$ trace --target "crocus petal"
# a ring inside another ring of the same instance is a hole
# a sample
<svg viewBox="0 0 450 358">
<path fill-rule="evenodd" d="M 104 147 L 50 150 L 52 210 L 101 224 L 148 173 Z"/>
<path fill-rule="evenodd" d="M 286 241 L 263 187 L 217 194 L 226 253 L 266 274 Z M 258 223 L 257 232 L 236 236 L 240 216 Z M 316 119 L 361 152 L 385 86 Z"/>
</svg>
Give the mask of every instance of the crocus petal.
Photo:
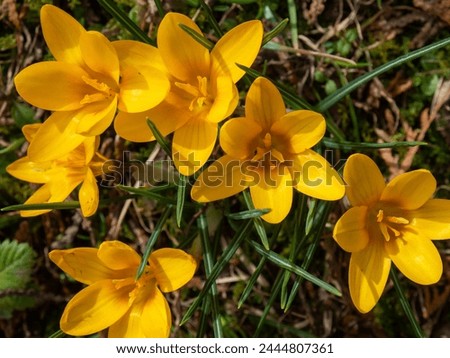
<svg viewBox="0 0 450 358">
<path fill-rule="evenodd" d="M 347 185 L 346 192 L 348 198 L 352 206 L 369 206 L 379 200 L 385 187 L 385 181 L 375 162 L 367 156 L 362 154 L 353 154 L 348 159 L 345 165 L 343 173 L 344 180 Z"/>
<path fill-rule="evenodd" d="M 136 68 L 148 67 L 150 66 L 159 70 L 164 73 L 168 73 L 159 51 L 156 47 L 138 41 L 128 40 L 119 40 L 111 43 L 114 47 L 118 56 L 121 68 L 125 68 L 129 67 Z"/>
<path fill-rule="evenodd" d="M 256 122 L 247 118 L 239 117 L 241 118 L 234 118 L 229 120 L 221 127 L 220 134 L 220 145 L 225 153 L 237 159 L 244 159 L 253 157 L 255 149 L 258 144 L 262 130 L 261 126 Z"/>
<path fill-rule="evenodd" d="M 32 124 L 28 124 L 23 126 L 22 128 L 22 132 L 24 136 L 29 143 L 32 141 L 35 136 L 35 135 L 39 129 L 42 125 L 42 123 L 34 123 Z"/>
<path fill-rule="evenodd" d="M 362 313 L 367 313 L 375 306 L 382 294 L 386 284 L 389 274 L 391 262 L 384 250 L 382 237 L 372 238 L 369 245 L 364 249 L 360 251 L 352 253 L 349 266 L 349 289 L 352 300 L 357 309 Z"/>
<path fill-rule="evenodd" d="M 246 182 L 246 177 L 242 171 L 241 166 L 241 161 L 229 155 L 225 155 L 214 162 L 203 171 L 198 178 L 192 188 L 191 193 L 192 199 L 201 202 L 208 202 L 226 198 L 234 195 L 242 191 L 247 187 Z"/>
<path fill-rule="evenodd" d="M 213 73 L 224 73 L 232 78 L 234 84 L 246 73 L 235 64 L 237 63 L 249 67 L 252 65 L 261 47 L 263 32 L 263 27 L 261 21 L 257 20 L 245 22 L 235 27 L 221 37 L 211 52 L 212 66 Z"/>
<path fill-rule="evenodd" d="M 255 209 L 262 209 L 267 208 L 272 210 L 268 213 L 260 217 L 268 222 L 273 224 L 281 222 L 288 214 L 291 208 L 293 196 L 292 179 L 288 168 L 282 166 L 274 169 L 269 172 L 259 171 L 260 175 L 256 184 L 250 186 L 250 192 Z"/>
<path fill-rule="evenodd" d="M 108 338 L 165 338 L 169 337 L 171 325 L 171 313 L 167 302 L 162 293 L 154 286 L 149 291 L 145 298 L 133 304 L 129 311 L 119 320 L 110 327 L 108 334 Z"/>
<path fill-rule="evenodd" d="M 117 99 L 116 98 L 106 101 L 88 104 L 74 114 L 74 120 L 76 120 L 78 124 L 76 129 L 76 133 L 88 136 L 94 136 L 102 134 L 111 124 L 115 115 L 117 107 Z"/>
<path fill-rule="evenodd" d="M 98 256 L 101 261 L 108 267 L 115 270 L 126 270 L 130 271 L 131 275 L 134 276 L 140 263 L 141 259 L 139 255 L 128 245 L 120 241 L 113 240 L 111 241 L 104 241 L 100 246 L 98 252 Z"/>
<path fill-rule="evenodd" d="M 86 171 L 86 176 L 83 182 L 79 192 L 79 200 L 83 216 L 88 217 L 94 214 L 97 210 L 98 205 L 99 201 L 99 192 L 97 184 L 96 179 L 91 170 L 88 167 Z"/>
<path fill-rule="evenodd" d="M 6 170 L 8 173 L 16 178 L 32 183 L 40 183 L 42 184 L 48 182 L 50 179 L 48 172 L 51 167 L 51 162 L 36 162 L 30 161 L 29 157 L 24 157 L 19 159 L 7 166 Z"/>
<path fill-rule="evenodd" d="M 46 61 L 30 65 L 24 69 L 13 79 L 17 90 L 21 97 L 32 105 L 48 110 L 57 111 L 68 111 L 77 109 L 82 107 L 81 101 L 87 93 L 92 92 L 92 90 L 82 79 L 82 77 L 88 77 L 88 73 L 76 65 L 67 63 L 52 61 Z"/>
<path fill-rule="evenodd" d="M 333 232 L 333 237 L 342 249 L 348 252 L 356 252 L 366 248 L 369 242 L 369 235 L 366 224 L 367 220 L 367 207 L 352 207 L 340 217 L 335 226 Z"/>
<path fill-rule="evenodd" d="M 135 142 L 146 142 L 155 140 L 155 138 L 147 123 L 147 118 L 153 122 L 163 136 L 165 136 L 173 132 L 184 125 L 191 117 L 191 114 L 165 101 L 164 101 L 152 109 L 144 112 L 134 113 L 119 112 L 114 121 L 114 127 L 118 135 L 125 139 Z"/>
<path fill-rule="evenodd" d="M 411 280 L 419 284 L 426 285 L 436 283 L 441 277 L 443 269 L 442 260 L 436 247 L 430 239 L 419 234 L 404 231 L 401 236 L 385 243 L 387 253 L 394 263 L 403 274 Z"/>
<path fill-rule="evenodd" d="M 208 121 L 217 123 L 221 121 L 233 113 L 238 103 L 239 99 L 239 94 L 236 87 L 232 81 L 230 77 L 219 76 L 221 77 L 214 78 L 211 86 L 214 88 L 212 96 L 214 97 L 214 101 L 211 106 L 206 118 Z"/>
<path fill-rule="evenodd" d="M 136 113 L 144 111 L 154 107 L 160 103 L 166 96 L 170 88 L 170 84 L 166 75 L 157 69 L 148 66 L 139 68 L 128 67 L 122 70 L 122 75 L 120 87 L 120 93 L 118 107 L 121 111 Z"/>
<path fill-rule="evenodd" d="M 197 119 L 199 120 L 192 120 L 180 128 L 175 131 L 172 144 L 173 156 L 174 163 L 180 173 L 187 176 L 193 174 L 198 170 L 206 163 L 210 156 L 216 141 L 218 129 L 217 124 Z"/>
<path fill-rule="evenodd" d="M 150 268 L 156 280 L 158 285 L 162 292 L 171 292 L 178 289 L 191 280 L 196 270 L 197 264 L 193 257 L 182 250 L 170 248 L 163 248 L 154 251 L 149 258 Z"/>
<path fill-rule="evenodd" d="M 76 148 L 84 141 L 85 137 L 76 133 L 78 122 L 73 119 L 73 113 L 69 112 L 55 112 L 44 122 L 36 133 L 28 149 L 28 155 L 31 161 L 42 162 L 58 159 L 64 156 Z"/>
<path fill-rule="evenodd" d="M 323 200 L 339 200 L 344 196 L 345 190 L 345 186 L 341 178 L 337 172 L 322 156 L 310 149 L 306 149 L 306 150 L 297 155 L 287 159 L 292 160 L 293 166 L 292 170 L 293 174 L 293 182 L 297 190 L 307 195 Z"/>
<path fill-rule="evenodd" d="M 436 181 L 432 174 L 427 170 L 420 169 L 401 174 L 391 180 L 387 185 L 381 196 L 382 201 L 391 203 L 407 210 L 414 210 L 419 208 L 428 201 L 436 190 Z"/>
<path fill-rule="evenodd" d="M 245 103 L 245 111 L 246 117 L 255 121 L 266 131 L 269 131 L 273 123 L 278 120 L 286 114 L 285 106 L 281 95 L 275 85 L 274 85 L 268 80 L 262 77 L 258 77 L 253 83 L 248 91 Z"/>
<path fill-rule="evenodd" d="M 317 112 L 306 110 L 298 110 L 286 114 L 273 124 L 270 131 L 272 135 L 272 143 L 279 150 L 283 152 L 287 151 L 291 153 L 299 153 L 306 149 L 313 147 L 315 145 L 321 140 L 325 133 L 326 129 L 326 125 L 324 117 Z"/>
<path fill-rule="evenodd" d="M 98 249 L 85 247 L 76 248 L 63 250 L 53 250 L 49 253 L 49 257 L 58 267 L 75 280 L 83 283 L 89 285 L 101 280 L 110 279 L 120 279 L 120 272 L 115 271 L 105 265 L 98 257 Z"/>
<path fill-rule="evenodd" d="M 433 240 L 440 239 L 446 239 L 450 238 L 450 200 L 440 199 L 431 199 L 421 207 L 409 213 L 411 217 L 410 222 L 411 226 L 416 232 Z"/>
<path fill-rule="evenodd" d="M 47 45 L 55 59 L 59 61 L 83 66 L 84 64 L 79 43 L 81 35 L 87 31 L 75 19 L 65 12 L 57 7 L 52 5 L 46 4 L 41 9 L 40 16 L 43 34 Z"/>
<path fill-rule="evenodd" d="M 60 322 L 61 330 L 68 334 L 75 336 L 82 336 L 92 334 L 100 331 L 110 326 L 119 320 L 129 309 L 129 294 L 135 286 L 133 280 L 129 280 L 131 284 L 120 286 L 117 281 L 107 280 L 101 280 L 83 289 L 72 298 L 67 305 L 62 315 Z"/>
<path fill-rule="evenodd" d="M 167 13 L 162 20 L 159 27 L 157 37 L 158 48 L 165 64 L 168 69 L 170 69 L 170 73 L 179 80 L 185 82 L 189 82 L 193 77 L 198 76 L 205 77 L 209 75 L 210 61 L 209 51 L 183 30 L 179 25 L 182 24 L 192 29 L 203 36 L 202 32 L 199 28 L 191 19 L 184 15 L 176 13 Z"/>
<path fill-rule="evenodd" d="M 108 80 L 109 80 L 107 84 L 113 89 L 117 89 L 120 71 L 119 70 L 119 60 L 115 49 L 108 39 L 102 34 L 96 31 L 89 31 L 83 33 L 80 38 L 80 46 L 84 61 L 90 69 L 104 76 Z"/>
</svg>

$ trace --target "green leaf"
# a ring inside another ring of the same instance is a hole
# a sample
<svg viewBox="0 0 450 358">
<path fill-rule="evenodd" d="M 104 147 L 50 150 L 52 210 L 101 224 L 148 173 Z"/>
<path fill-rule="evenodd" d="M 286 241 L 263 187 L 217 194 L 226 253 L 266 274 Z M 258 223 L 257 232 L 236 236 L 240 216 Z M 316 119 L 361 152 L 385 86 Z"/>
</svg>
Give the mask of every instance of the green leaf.
<svg viewBox="0 0 450 358">
<path fill-rule="evenodd" d="M 139 28 L 139 26 L 130 19 L 127 14 L 118 7 L 113 0 L 98 0 L 99 4 L 111 15 L 127 30 L 134 36 L 139 40 L 143 42 L 151 45 L 156 46 L 155 41 L 148 37 L 148 36 L 144 31 Z"/>
<path fill-rule="evenodd" d="M 259 217 L 255 217 L 252 219 L 256 230 L 261 240 L 261 242 L 266 249 L 270 249 L 269 245 L 266 231 L 265 229 L 263 220 Z M 248 190 L 245 190 L 243 193 L 244 199 L 249 210 L 250 211 L 255 209 L 252 201 L 251 196 Z"/>
<path fill-rule="evenodd" d="M 256 250 L 260 254 L 267 257 L 271 261 L 276 264 L 280 267 L 292 272 L 304 278 L 320 287 L 334 295 L 341 297 L 342 293 L 337 289 L 333 286 L 325 282 L 298 266 L 292 263 L 287 259 L 274 252 L 270 250 L 266 250 L 259 244 L 254 241 L 250 241 L 250 243 Z"/>
<path fill-rule="evenodd" d="M 245 223 L 235 235 L 231 242 L 224 251 L 222 255 L 211 270 L 210 274 L 207 278 L 202 290 L 188 309 L 182 319 L 180 325 L 185 324 L 190 318 L 208 293 L 211 287 L 215 282 L 217 278 L 225 267 L 229 262 L 235 253 L 242 243 L 247 237 L 249 233 L 253 223 L 249 221 Z"/>
<path fill-rule="evenodd" d="M 226 214 L 227 217 L 234 220 L 243 220 L 257 218 L 265 214 L 269 213 L 272 209 L 250 209 L 252 210 L 248 210 L 235 213 Z"/>
<path fill-rule="evenodd" d="M 289 21 L 289 19 L 284 19 L 274 28 L 270 31 L 264 34 L 262 42 L 262 46 L 266 45 L 268 43 L 274 38 L 280 34 L 286 27 Z"/>
<path fill-rule="evenodd" d="M 14 102 L 11 109 L 11 115 L 12 117 L 15 121 L 18 127 L 22 128 L 24 125 L 28 124 L 37 123 L 35 119 L 35 111 L 32 107 L 27 104 L 16 102 Z"/>
<path fill-rule="evenodd" d="M 161 147 L 170 158 L 171 156 L 171 151 L 170 146 L 158 129 L 154 123 L 148 118 L 147 119 L 147 124 L 155 137 L 156 140 Z"/>
<path fill-rule="evenodd" d="M 189 35 L 196 41 L 210 51 L 214 48 L 214 44 L 201 34 L 198 33 L 198 32 L 191 28 L 183 24 L 179 24 L 179 27 Z"/>
<path fill-rule="evenodd" d="M 186 193 L 187 177 L 181 174 L 180 173 L 179 178 L 177 190 L 176 212 L 176 218 L 177 226 L 181 228 L 181 222 L 185 201 Z"/>
<path fill-rule="evenodd" d="M 30 307 L 34 305 L 34 298 L 27 296 L 27 290 L 31 281 L 31 275 L 35 264 L 36 254 L 28 244 L 24 243 L 19 243 L 15 241 L 5 240 L 0 245 L 0 318 L 11 318 L 13 310 L 21 310 Z"/>
<path fill-rule="evenodd" d="M 369 150 L 387 148 L 407 147 L 428 145 L 428 142 L 416 141 L 404 141 L 385 143 L 375 143 L 359 142 L 355 142 L 336 140 L 332 138 L 324 137 L 322 140 L 322 142 L 326 147 L 334 149 L 349 150 Z"/>
<path fill-rule="evenodd" d="M 146 266 L 148 263 L 148 259 L 157 240 L 162 231 L 164 225 L 167 220 L 172 207 L 168 206 L 160 218 L 151 235 L 146 245 L 145 251 L 143 255 L 139 266 L 136 275 L 136 280 L 138 280 L 144 271 Z"/>
<path fill-rule="evenodd" d="M 316 108 L 317 111 L 322 113 L 324 112 L 333 106 L 343 98 L 353 91 L 374 78 L 386 72 L 407 62 L 422 56 L 433 51 L 446 46 L 450 44 L 450 36 L 448 38 L 441 40 L 419 49 L 399 57 L 355 79 L 328 96 L 320 102 Z"/>
</svg>

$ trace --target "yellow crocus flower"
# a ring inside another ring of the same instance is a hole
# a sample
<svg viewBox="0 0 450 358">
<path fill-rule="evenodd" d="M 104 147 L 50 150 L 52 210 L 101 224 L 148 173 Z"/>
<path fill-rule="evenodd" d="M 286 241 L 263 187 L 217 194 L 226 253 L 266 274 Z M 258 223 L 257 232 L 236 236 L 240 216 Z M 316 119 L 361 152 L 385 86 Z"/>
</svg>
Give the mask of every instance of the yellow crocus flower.
<svg viewBox="0 0 450 358">
<path fill-rule="evenodd" d="M 167 94 L 170 85 L 165 73 L 159 69 L 161 60 L 158 51 L 155 47 L 135 41 L 128 40 L 111 42 L 102 34 L 96 31 L 86 31 L 75 19 L 59 8 L 47 4 L 42 7 L 40 12 L 42 29 L 45 40 L 56 61 L 45 61 L 30 65 L 21 71 L 14 79 L 16 88 L 21 97 L 34 106 L 53 111 L 64 112 L 56 116 L 50 116 L 36 136 L 36 141 L 29 147 L 29 155 L 34 160 L 49 160 L 71 151 L 83 141 L 83 136 L 93 136 L 101 134 L 113 121 L 117 108 L 125 112 L 141 112 L 159 104 Z M 60 137 L 59 141 L 54 140 L 56 136 Z"/>
<path fill-rule="evenodd" d="M 141 277 L 137 281 L 135 278 L 141 258 L 131 247 L 119 241 L 105 241 L 98 248 L 87 248 L 83 247 L 64 250 L 52 250 L 48 256 L 61 269 L 74 279 L 88 286 L 75 295 L 68 303 L 62 315 L 60 322 L 61 330 L 69 335 L 78 336 L 90 335 L 108 328 L 108 336 L 115 338 L 137 338 L 144 337 L 164 338 L 170 336 L 171 320 L 171 312 L 163 293 L 170 292 L 177 290 L 190 281 L 196 270 L 196 262 L 192 256 L 179 249 L 165 248 L 155 250 L 150 256 L 146 267 Z"/>
<path fill-rule="evenodd" d="M 183 175 L 191 175 L 203 166 L 211 154 L 215 144 L 218 132 L 218 123 L 231 115 L 238 103 L 239 96 L 235 83 L 245 74 L 235 63 L 249 66 L 253 63 L 261 46 L 263 31 L 262 23 L 257 20 L 246 22 L 237 26 L 224 35 L 217 43 L 211 52 L 195 40 L 181 28 L 180 24 L 187 26 L 202 35 L 201 31 L 193 21 L 184 15 L 176 13 L 168 13 L 162 20 L 157 33 L 158 48 L 170 78 L 171 86 L 170 92 L 163 102 L 152 109 L 143 113 L 129 113 L 119 112 L 114 124 L 118 134 L 128 140 L 138 142 L 150 141 L 155 139 L 147 125 L 146 118 L 152 120 L 163 135 L 174 132 L 172 146 L 172 157 L 177 168 Z"/>
<path fill-rule="evenodd" d="M 325 120 L 319 113 L 306 110 L 299 110 L 286 113 L 284 102 L 277 88 L 267 79 L 259 77 L 252 84 L 247 95 L 245 105 L 245 116 L 228 120 L 222 127 L 220 133 L 220 144 L 225 154 L 203 171 L 192 188 L 191 195 L 194 200 L 201 202 L 208 202 L 232 196 L 249 187 L 254 206 L 258 209 L 268 208 L 272 211 L 261 217 L 269 223 L 279 223 L 287 216 L 291 208 L 294 188 L 307 195 L 324 200 L 339 200 L 344 194 L 345 188 L 339 175 L 322 156 L 310 149 L 322 139 L 326 129 Z"/>
<path fill-rule="evenodd" d="M 436 180 L 428 170 L 416 170 L 398 175 L 387 184 L 376 164 L 367 155 L 355 154 L 350 156 L 344 168 L 343 176 L 347 186 L 346 193 L 352 207 L 344 213 L 335 225 L 333 236 L 342 249 L 351 253 L 348 279 L 351 298 L 357 309 L 363 313 L 369 312 L 376 304 L 381 296 L 388 278 L 391 262 L 409 279 L 419 284 L 426 285 L 436 283 L 442 275 L 443 267 L 439 253 L 432 241 L 450 238 L 450 200 L 431 198 L 436 189 Z"/>
<path fill-rule="evenodd" d="M 99 201 L 99 193 L 97 183 L 95 177 L 103 174 L 102 167 L 107 159 L 96 151 L 99 144 L 99 137 L 84 137 L 83 142 L 70 152 L 56 159 L 36 162 L 31 159 L 28 155 L 10 164 L 6 169 L 9 174 L 19 179 L 33 183 L 43 184 L 24 204 L 35 204 L 61 202 L 65 200 L 76 187 L 81 184 L 78 196 L 82 212 L 84 216 L 91 216 L 96 212 Z M 42 124 L 25 125 L 22 130 L 27 140 L 32 143 Z M 49 210 L 22 210 L 20 215 L 26 217 L 39 215 L 51 211 Z"/>
</svg>

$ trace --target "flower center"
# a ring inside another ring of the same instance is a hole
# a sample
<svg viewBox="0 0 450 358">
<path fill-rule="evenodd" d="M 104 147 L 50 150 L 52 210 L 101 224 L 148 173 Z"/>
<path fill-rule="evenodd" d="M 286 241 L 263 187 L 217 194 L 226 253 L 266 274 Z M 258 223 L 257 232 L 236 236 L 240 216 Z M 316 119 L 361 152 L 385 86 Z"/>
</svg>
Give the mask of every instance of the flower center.
<svg viewBox="0 0 450 358">
<path fill-rule="evenodd" d="M 273 146 L 272 140 L 272 136 L 268 131 L 264 136 L 260 138 L 259 142 L 255 150 L 254 156 L 250 161 L 260 161 L 264 162 L 266 168 L 267 167 L 272 168 L 285 161 L 283 154 Z"/>
<path fill-rule="evenodd" d="M 401 216 L 397 215 L 390 215 L 385 213 L 385 210 L 381 209 L 380 208 L 376 216 L 376 220 L 379 228 L 386 241 L 390 241 L 391 238 L 396 238 L 400 236 L 404 225 L 409 224 L 409 220 Z"/>
<path fill-rule="evenodd" d="M 79 104 L 87 104 L 101 101 L 105 100 L 109 100 L 113 97 L 117 95 L 116 91 L 115 91 L 107 84 L 96 79 L 93 79 L 86 76 L 82 76 L 82 80 L 90 87 L 96 91 L 90 94 L 86 94 Z"/>
<path fill-rule="evenodd" d="M 182 90 L 184 92 L 184 96 L 190 101 L 189 108 L 190 111 L 197 111 L 203 109 L 204 106 L 209 106 L 213 103 L 208 93 L 208 82 L 207 77 L 197 76 L 197 86 L 187 83 L 175 82 L 175 86 Z"/>
<path fill-rule="evenodd" d="M 137 299 L 141 298 L 145 298 L 148 294 L 156 285 L 156 280 L 153 273 L 148 266 L 147 266 L 144 272 L 141 276 L 135 283 L 135 288 L 129 293 L 130 301 L 132 302 Z"/>
</svg>

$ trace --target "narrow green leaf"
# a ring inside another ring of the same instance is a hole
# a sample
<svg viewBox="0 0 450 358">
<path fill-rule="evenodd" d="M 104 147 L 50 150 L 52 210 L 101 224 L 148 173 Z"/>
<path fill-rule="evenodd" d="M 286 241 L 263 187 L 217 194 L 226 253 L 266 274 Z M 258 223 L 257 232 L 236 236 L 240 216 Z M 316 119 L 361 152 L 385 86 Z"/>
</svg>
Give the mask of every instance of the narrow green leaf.
<svg viewBox="0 0 450 358">
<path fill-rule="evenodd" d="M 139 28 L 139 26 L 132 21 L 125 12 L 120 9 L 113 0 L 98 0 L 99 4 L 112 16 L 128 31 L 139 40 L 143 42 L 151 45 L 156 46 L 155 41 L 148 37 L 144 31 Z"/>
<path fill-rule="evenodd" d="M 250 209 L 252 210 L 248 210 L 235 213 L 226 214 L 227 217 L 234 220 L 244 220 L 256 218 L 268 213 L 272 210 L 270 209 Z"/>
<path fill-rule="evenodd" d="M 73 209 L 80 208 L 79 202 L 75 201 L 66 201 L 64 202 L 52 203 L 30 204 L 20 204 L 8 206 L 1 209 L 1 211 L 8 211 L 29 210 L 52 210 L 69 209 Z"/>
<path fill-rule="evenodd" d="M 147 124 L 155 137 L 156 140 L 161 147 L 168 156 L 171 157 L 171 151 L 170 146 L 158 129 L 154 123 L 148 118 L 147 119 Z"/>
<path fill-rule="evenodd" d="M 180 326 L 188 321 L 200 304 L 208 292 L 212 285 L 225 267 L 229 262 L 237 250 L 248 235 L 252 226 L 252 221 L 247 221 L 235 235 L 230 244 L 225 250 L 220 258 L 216 263 L 212 269 L 209 276 L 207 277 L 206 281 L 202 290 L 194 301 L 188 309 L 181 321 Z"/>
<path fill-rule="evenodd" d="M 203 251 L 203 260 L 205 271 L 206 276 L 209 277 L 213 269 L 214 263 L 210 242 L 208 228 L 206 218 L 202 213 L 197 221 L 201 239 Z M 218 301 L 218 292 L 215 280 L 211 285 L 210 291 L 212 316 L 214 336 L 216 338 L 223 338 L 223 328 L 221 322 L 221 318 Z"/>
<path fill-rule="evenodd" d="M 282 20 L 277 26 L 270 31 L 264 34 L 262 42 L 262 46 L 266 45 L 268 43 L 282 32 L 283 32 L 289 22 L 289 19 L 285 18 L 287 19 Z"/>
<path fill-rule="evenodd" d="M 0 150 L 0 155 L 6 154 L 15 150 L 21 146 L 25 141 L 25 138 L 21 138 L 23 137 L 20 138 L 15 140 L 8 146 Z"/>
<path fill-rule="evenodd" d="M 51 334 L 48 338 L 60 338 L 67 337 L 67 335 L 61 330 L 59 330 Z"/>
<path fill-rule="evenodd" d="M 256 217 L 252 219 L 253 221 L 254 226 L 260 238 L 263 245 L 266 249 L 270 249 L 266 232 L 263 221 L 260 217 Z M 251 196 L 248 190 L 244 190 L 243 193 L 244 199 L 249 210 L 255 210 L 251 197 Z"/>
<path fill-rule="evenodd" d="M 252 291 L 253 287 L 261 273 L 262 270 L 265 266 L 267 259 L 265 256 L 262 256 L 259 263 L 257 267 L 248 280 L 248 281 L 242 293 L 238 303 L 238 307 L 239 309 L 246 300 Z M 281 230 L 282 225 L 280 225 L 282 224 L 276 225 L 271 237 L 270 242 L 275 242 Z"/>
<path fill-rule="evenodd" d="M 260 335 L 261 331 L 267 320 L 266 318 L 276 299 L 280 291 L 282 282 L 283 272 L 281 271 L 280 270 L 275 281 L 271 288 L 270 295 L 270 296 L 265 306 L 262 314 L 259 321 L 256 329 L 254 333 L 253 337 L 260 337 Z"/>
<path fill-rule="evenodd" d="M 309 235 L 296 247 L 296 257 L 303 248 L 303 244 L 307 241 L 308 237 L 312 236 L 312 242 L 307 248 L 304 260 L 301 266 L 302 269 L 307 270 L 313 261 L 314 255 L 319 245 L 322 235 L 332 204 L 331 202 L 324 201 L 320 201 L 318 205 L 313 207 L 317 209 L 313 212 L 315 220 L 311 220 L 313 224 L 309 231 L 304 232 Z M 298 275 L 294 282 L 284 310 L 288 311 L 294 301 L 299 288 L 304 278 Z M 313 213 L 308 212 L 308 216 Z"/>
<path fill-rule="evenodd" d="M 208 6 L 204 0 L 199 0 L 201 6 L 205 13 L 207 19 L 214 31 L 217 37 L 220 38 L 223 36 L 223 32 L 214 16 L 214 15 L 210 7 Z"/>
<path fill-rule="evenodd" d="M 164 17 L 165 14 L 162 3 L 161 4 L 161 0 L 154 0 L 155 2 L 156 8 L 157 6 L 158 13 L 161 18 Z"/>
<path fill-rule="evenodd" d="M 290 20 L 290 27 L 292 44 L 294 48 L 298 48 L 298 33 L 297 14 L 297 10 L 296 5 L 294 0 L 287 0 L 289 18 Z"/>
<path fill-rule="evenodd" d="M 176 218 L 177 226 L 181 228 L 181 222 L 185 201 L 186 193 L 187 177 L 181 174 L 180 173 L 177 189 L 176 211 Z"/>
<path fill-rule="evenodd" d="M 145 269 L 145 268 L 148 263 L 148 259 L 156 242 L 160 235 L 163 227 L 168 218 L 172 207 L 168 206 L 164 211 L 157 223 L 146 245 L 145 251 L 143 255 L 139 266 L 136 275 L 136 281 L 140 278 Z"/>
<path fill-rule="evenodd" d="M 331 285 L 321 280 L 300 267 L 292 263 L 287 259 L 274 252 L 270 250 L 266 250 L 259 244 L 254 241 L 250 241 L 250 243 L 256 250 L 260 254 L 267 257 L 271 261 L 276 264 L 280 267 L 288 270 L 304 278 L 330 293 L 339 297 L 342 296 L 341 292 Z"/>
<path fill-rule="evenodd" d="M 415 59 L 433 51 L 446 46 L 450 44 L 450 36 L 448 38 L 441 40 L 424 47 L 401 56 L 359 77 L 340 88 L 335 92 L 328 96 L 319 103 L 316 108 L 317 111 L 322 113 L 329 109 L 343 98 L 353 91 L 374 78 L 386 72 L 407 62 Z"/>
<path fill-rule="evenodd" d="M 336 140 L 332 138 L 325 137 L 321 140 L 325 146 L 332 149 L 351 150 L 369 150 L 387 148 L 409 147 L 416 146 L 421 146 L 428 145 L 428 142 L 416 141 L 401 141 L 386 143 L 378 143 L 356 142 L 344 141 Z"/>
<path fill-rule="evenodd" d="M 392 264 L 390 272 L 396 292 L 399 298 L 402 307 L 408 319 L 417 338 L 425 338 L 424 332 L 422 330 L 419 323 L 415 317 L 411 307 L 403 292 L 396 270 Z"/>
<path fill-rule="evenodd" d="M 191 28 L 183 24 L 179 24 L 180 27 L 196 41 L 206 48 L 210 51 L 214 48 L 214 44 L 201 34 L 198 33 L 198 32 Z"/>
</svg>

